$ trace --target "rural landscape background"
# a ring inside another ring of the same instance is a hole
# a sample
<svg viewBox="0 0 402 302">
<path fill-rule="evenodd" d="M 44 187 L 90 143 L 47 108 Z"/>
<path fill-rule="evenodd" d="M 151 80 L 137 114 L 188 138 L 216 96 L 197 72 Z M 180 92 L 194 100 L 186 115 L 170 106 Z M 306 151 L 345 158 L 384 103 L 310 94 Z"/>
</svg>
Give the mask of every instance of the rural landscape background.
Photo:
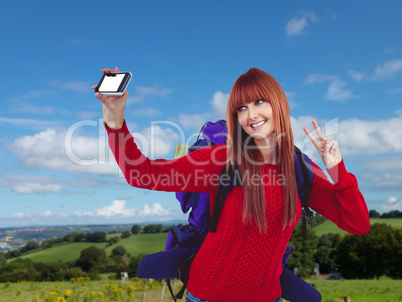
<svg viewBox="0 0 402 302">
<path fill-rule="evenodd" d="M 14 247 L 0 255 L 0 295 L 4 301 L 172 301 L 164 280 L 145 280 L 136 278 L 136 271 L 141 258 L 147 254 L 163 251 L 168 232 L 173 225 L 164 226 L 160 224 L 153 223 L 145 225 L 92 225 L 22 229 L 0 229 L 0 240 L 21 244 L 19 248 Z M 320 216 L 316 216 L 308 222 L 308 238 L 302 238 L 300 224 L 296 227 L 290 242 L 294 250 L 287 265 L 288 268 L 307 281 L 314 284 L 321 293 L 324 301 L 343 301 L 347 297 L 352 301 L 398 301 L 402 299 L 401 282 L 402 213 L 394 211 L 380 215 L 377 211 L 371 210 L 371 230 L 367 235 L 361 236 L 351 235 L 341 230 L 330 221 Z M 182 285 L 179 280 L 173 283 L 178 290 Z M 128 272 L 128 280 L 121 280 L 124 272 Z"/>
<path fill-rule="evenodd" d="M 192 144 L 205 122 L 224 118 L 227 101 L 233 84 L 238 77 L 252 67 L 262 68 L 278 80 L 288 98 L 295 144 L 323 169 L 322 161 L 304 135 L 303 125 L 312 130 L 311 121 L 316 119 L 325 135 L 337 141 L 347 169 L 355 175 L 370 212 L 372 228 L 366 236 L 350 236 L 319 216 L 310 222 L 307 239 L 300 238 L 300 227 L 296 227 L 291 244 L 295 248 L 287 267 L 317 287 L 327 302 L 343 301 L 349 296 L 352 301 L 402 301 L 401 293 L 402 131 L 402 2 L 398 0 L 314 1 L 213 0 L 83 1 L 22 0 L 18 1 L 0 1 L 2 54 L 0 128 L 0 301 L 162 301 L 170 301 L 164 282 L 135 279 L 135 272 L 142 255 L 163 250 L 168 228 L 187 221 L 173 193 L 147 191 L 130 187 L 123 178 L 109 149 L 102 119 L 102 107 L 90 88 L 101 78 L 101 69 L 118 67 L 133 74 L 126 111 L 126 120 L 143 153 L 152 158 L 172 159 L 176 143 Z M 129 279 L 122 282 L 120 272 L 129 272 Z"/>
</svg>

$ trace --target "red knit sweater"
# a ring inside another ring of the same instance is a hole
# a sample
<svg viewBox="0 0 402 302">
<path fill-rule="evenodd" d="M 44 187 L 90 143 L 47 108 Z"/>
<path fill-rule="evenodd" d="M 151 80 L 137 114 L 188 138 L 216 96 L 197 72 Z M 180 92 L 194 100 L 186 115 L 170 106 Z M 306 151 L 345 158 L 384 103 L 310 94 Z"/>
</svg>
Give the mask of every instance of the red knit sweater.
<svg viewBox="0 0 402 302">
<path fill-rule="evenodd" d="M 209 233 L 194 260 L 190 270 L 190 276 L 187 288 L 196 297 L 209 301 L 235 302 L 272 301 L 282 295 L 279 280 L 282 270 L 281 260 L 294 228 L 295 224 L 282 231 L 284 200 L 278 165 L 266 164 L 263 169 L 267 207 L 268 233 L 260 233 L 255 223 L 246 225 L 242 221 L 243 195 L 241 187 L 235 187 L 228 195 L 223 208 L 216 233 Z M 219 180 L 226 158 L 226 145 L 217 145 L 197 150 L 184 157 L 173 160 L 149 160 L 140 152 L 125 124 L 121 130 L 113 131 L 107 128 L 110 147 L 128 183 L 133 186 L 153 190 L 176 192 L 205 192 L 210 194 L 211 209 L 213 207 L 218 189 Z M 330 183 L 320 168 L 313 163 L 313 187 L 309 199 L 309 205 L 313 210 L 331 220 L 340 228 L 354 234 L 366 234 L 369 229 L 369 219 L 367 207 L 354 175 L 347 172 L 343 162 L 327 171 L 336 184 Z M 297 221 L 301 214 L 301 206 L 299 201 L 297 211 Z"/>
</svg>

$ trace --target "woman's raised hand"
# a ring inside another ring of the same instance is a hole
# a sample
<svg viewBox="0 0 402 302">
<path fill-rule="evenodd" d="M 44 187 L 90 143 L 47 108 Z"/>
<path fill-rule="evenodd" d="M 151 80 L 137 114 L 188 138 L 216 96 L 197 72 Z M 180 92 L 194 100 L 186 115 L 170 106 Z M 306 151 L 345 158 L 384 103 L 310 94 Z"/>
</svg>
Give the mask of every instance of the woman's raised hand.
<svg viewBox="0 0 402 302">
<path fill-rule="evenodd" d="M 104 120 L 107 126 L 111 129 L 117 130 L 123 128 L 124 118 L 124 112 L 127 101 L 128 95 L 127 89 L 123 94 L 119 96 L 113 95 L 104 95 L 99 92 L 96 92 L 95 95 L 103 104 L 103 112 Z M 119 68 L 117 67 L 114 69 L 102 69 L 102 73 L 120 72 Z M 95 85 L 91 88 L 96 89 L 97 85 Z"/>
<path fill-rule="evenodd" d="M 330 139 L 324 139 L 320 129 L 316 121 L 313 119 L 313 125 L 318 137 L 319 141 L 315 138 L 311 132 L 306 128 L 308 127 L 303 127 L 304 131 L 314 145 L 318 151 L 327 169 L 329 169 L 340 163 L 342 159 L 338 144 Z"/>
</svg>

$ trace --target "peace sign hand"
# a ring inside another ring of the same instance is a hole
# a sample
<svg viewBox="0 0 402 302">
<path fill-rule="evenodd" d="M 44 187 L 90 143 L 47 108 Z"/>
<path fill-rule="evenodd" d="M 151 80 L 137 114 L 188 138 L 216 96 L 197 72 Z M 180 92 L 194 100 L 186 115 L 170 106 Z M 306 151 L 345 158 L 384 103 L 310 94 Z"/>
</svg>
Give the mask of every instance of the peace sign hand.
<svg viewBox="0 0 402 302">
<path fill-rule="evenodd" d="M 313 125 L 317 134 L 319 141 L 315 138 L 311 132 L 306 128 L 308 127 L 303 127 L 304 131 L 314 145 L 318 151 L 326 167 L 326 169 L 330 169 L 341 162 L 342 159 L 338 144 L 329 138 L 325 140 L 317 123 L 314 119 L 313 121 Z"/>
</svg>

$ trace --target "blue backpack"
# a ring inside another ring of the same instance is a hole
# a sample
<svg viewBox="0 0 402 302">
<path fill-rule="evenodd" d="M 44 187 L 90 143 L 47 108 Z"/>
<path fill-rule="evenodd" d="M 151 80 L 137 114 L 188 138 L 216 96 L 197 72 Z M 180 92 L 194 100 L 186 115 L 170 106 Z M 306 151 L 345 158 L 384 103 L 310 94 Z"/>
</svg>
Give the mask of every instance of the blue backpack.
<svg viewBox="0 0 402 302">
<path fill-rule="evenodd" d="M 210 209 L 209 194 L 205 193 L 177 192 L 176 197 L 180 203 L 183 213 L 190 211 L 188 218 L 188 225 L 173 227 L 168 234 L 165 251 L 145 256 L 140 263 L 137 272 L 138 278 L 166 279 L 171 294 L 174 300 L 182 298 L 187 284 L 191 264 L 196 254 L 200 248 L 208 232 L 215 232 L 219 220 L 220 212 L 223 207 L 227 195 L 236 184 L 237 173 L 230 168 L 228 172 L 224 167 L 220 180 L 219 190 L 211 216 Z M 288 245 L 286 249 L 282 260 L 283 270 L 280 279 L 282 290 L 282 297 L 288 301 L 305 302 L 321 301 L 321 296 L 318 291 L 288 270 L 285 266 L 292 251 L 292 247 Z M 307 201 L 312 188 L 312 180 L 313 176 L 311 160 L 295 146 L 294 160 L 298 194 L 303 207 L 302 228 L 302 236 L 306 237 L 306 215 L 312 218 L 313 212 L 309 209 Z M 219 120 L 214 123 L 208 122 L 201 128 L 202 137 L 198 136 L 197 141 L 188 148 L 188 153 L 207 146 L 225 143 L 227 135 L 227 128 L 225 120 Z M 182 288 L 175 296 L 169 280 L 179 278 L 184 283 Z"/>
</svg>

